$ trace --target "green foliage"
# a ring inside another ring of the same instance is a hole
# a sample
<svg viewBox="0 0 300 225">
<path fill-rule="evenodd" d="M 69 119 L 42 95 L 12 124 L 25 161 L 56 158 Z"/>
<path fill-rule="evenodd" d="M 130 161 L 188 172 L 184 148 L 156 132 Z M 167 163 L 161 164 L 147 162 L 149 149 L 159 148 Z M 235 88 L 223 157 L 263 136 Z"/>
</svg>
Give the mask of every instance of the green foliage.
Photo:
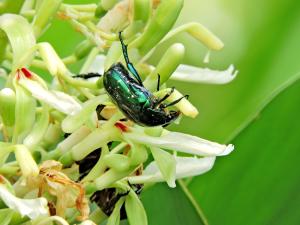
<svg viewBox="0 0 300 225">
<path fill-rule="evenodd" d="M 223 86 L 196 85 L 173 82 L 181 92 L 190 94 L 190 99 L 200 110 L 200 116 L 195 120 L 185 118 L 179 130 L 219 141 L 229 141 L 233 139 L 236 149 L 232 156 L 217 161 L 214 170 L 191 181 L 188 186 L 194 197 L 203 210 L 211 225 L 259 224 L 298 224 L 300 220 L 299 211 L 300 194 L 299 196 L 300 179 L 297 167 L 299 163 L 299 140 L 298 135 L 300 123 L 297 117 L 300 112 L 299 101 L 300 83 L 288 87 L 300 77 L 299 51 L 300 30 L 299 1 L 294 0 L 288 1 L 280 0 L 275 2 L 270 0 L 262 1 L 253 1 L 223 0 L 211 1 L 187 0 L 183 9 L 183 14 L 177 24 L 193 20 L 198 16 L 198 21 L 206 25 L 218 34 L 225 43 L 225 51 L 213 54 L 211 65 L 216 66 L 227 66 L 233 62 L 240 72 L 236 80 L 231 84 Z M 186 194 L 179 186 L 171 191 L 164 185 L 158 185 L 145 192 L 142 197 L 150 225 L 182 225 L 206 224 L 205 220 L 195 208 Z M 53 25 L 41 36 L 40 41 L 49 40 L 61 57 L 71 53 L 82 37 L 73 31 L 68 24 L 54 21 Z M 206 51 L 194 41 L 182 35 L 180 39 L 187 46 L 185 59 L 188 63 L 206 66 L 199 61 Z M 162 46 L 155 54 L 161 54 L 167 46 Z M 71 67 L 75 72 L 80 66 L 80 62 Z M 275 96 L 287 87 L 286 91 L 270 102 Z M 174 129 L 179 129 L 175 124 Z"/>
<path fill-rule="evenodd" d="M 299 101 L 300 89 L 300 81 L 285 91 L 273 101 L 268 106 L 254 122 L 233 140 L 238 151 L 234 152 L 225 160 L 221 159 L 215 166 L 213 171 L 194 180 L 189 186 L 192 192 L 203 208 L 211 224 L 228 224 L 232 225 L 239 224 L 273 224 L 291 225 L 300 223 L 299 207 L 300 197 L 299 191 L 300 179 L 298 168 L 299 162 L 299 154 L 300 144 L 298 135 L 300 130 L 300 121 L 298 118 L 300 111 Z"/>
<path fill-rule="evenodd" d="M 221 87 L 206 85 L 197 86 L 175 84 L 183 89 L 189 90 L 191 94 L 191 101 L 197 100 L 197 106 L 200 110 L 200 115 L 198 119 L 192 121 L 188 119 L 184 121 L 185 129 L 199 135 L 221 141 L 228 141 L 234 138 L 235 150 L 229 158 L 217 160 L 216 166 L 213 171 L 194 179 L 188 186 L 197 201 L 201 206 L 210 224 L 214 225 L 241 224 L 298 224 L 300 220 L 299 211 L 299 196 L 300 178 L 297 169 L 299 162 L 299 156 L 298 118 L 300 108 L 298 103 L 299 89 L 299 84 L 290 87 L 270 104 L 271 99 L 298 79 L 300 74 L 299 54 L 300 50 L 299 40 L 300 36 L 299 23 L 299 1 L 242 1 L 219 1 L 209 3 L 202 1 L 192 1 L 186 4 L 185 13 L 180 22 L 190 20 L 192 14 L 197 12 L 201 21 L 206 23 L 225 41 L 225 48 L 223 53 L 218 53 L 216 65 L 227 65 L 234 62 L 240 72 L 237 79 L 231 84 Z M 193 64 L 201 64 L 197 56 L 202 49 L 196 46 L 194 42 L 182 37 L 190 46 L 187 50 L 187 56 L 186 60 Z M 157 205 L 165 204 L 170 206 L 168 210 L 180 212 L 182 217 L 195 217 L 195 211 L 179 211 L 170 199 L 162 196 Z M 161 220 L 168 224 L 184 224 L 177 221 L 167 222 L 164 212 L 155 214 L 151 210 L 149 221 L 156 221 L 149 224 L 159 224 Z M 209 12 L 214 8 L 220 15 L 213 14 L 209 15 L 204 11 Z M 228 19 L 220 23 L 222 17 Z M 260 116 L 260 110 L 265 107 L 265 109 Z M 149 203 L 145 202 L 145 208 L 149 207 Z M 214 16 L 219 18 L 216 23 Z M 191 222 L 186 224 L 199 224 Z"/>
</svg>

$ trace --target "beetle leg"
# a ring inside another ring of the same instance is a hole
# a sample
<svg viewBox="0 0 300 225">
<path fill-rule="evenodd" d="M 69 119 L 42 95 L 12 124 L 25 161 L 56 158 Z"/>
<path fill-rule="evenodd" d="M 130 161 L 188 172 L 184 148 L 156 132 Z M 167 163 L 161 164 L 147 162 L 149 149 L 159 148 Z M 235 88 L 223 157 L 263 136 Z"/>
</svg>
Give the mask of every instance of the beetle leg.
<svg viewBox="0 0 300 225">
<path fill-rule="evenodd" d="M 158 74 L 157 88 L 157 91 L 161 90 L 160 89 L 160 74 Z"/>
<path fill-rule="evenodd" d="M 91 72 L 92 73 L 83 74 L 79 74 L 72 77 L 75 78 L 80 78 L 87 79 L 95 77 L 101 77 L 102 75 L 102 74 Z"/>
<path fill-rule="evenodd" d="M 122 46 L 122 50 L 123 54 L 126 64 L 126 65 L 128 69 L 133 75 L 137 80 L 142 87 L 143 85 L 142 81 L 137 71 L 131 62 L 130 62 L 127 50 L 127 45 L 124 44 L 122 37 L 122 32 L 119 32 L 119 38 Z"/>
<path fill-rule="evenodd" d="M 180 98 L 164 106 L 164 108 L 166 108 L 172 106 L 176 104 L 184 98 L 188 98 L 189 96 L 190 95 L 187 95 L 183 96 Z"/>
<path fill-rule="evenodd" d="M 164 101 L 174 92 L 175 88 L 176 87 L 172 87 L 170 91 L 171 92 L 169 92 L 163 97 L 159 100 L 157 100 L 159 101 L 155 103 L 154 107 L 156 107 L 162 103 Z M 164 106 L 163 108 L 165 108 Z"/>
</svg>

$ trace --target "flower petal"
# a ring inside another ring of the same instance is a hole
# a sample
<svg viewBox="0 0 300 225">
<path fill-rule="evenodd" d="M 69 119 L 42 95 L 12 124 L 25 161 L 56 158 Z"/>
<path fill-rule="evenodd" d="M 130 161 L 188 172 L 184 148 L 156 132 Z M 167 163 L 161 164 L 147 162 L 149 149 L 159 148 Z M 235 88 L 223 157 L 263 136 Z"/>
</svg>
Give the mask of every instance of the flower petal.
<svg viewBox="0 0 300 225">
<path fill-rule="evenodd" d="M 21 77 L 19 81 L 19 83 L 31 93 L 33 97 L 41 101 L 46 103 L 51 106 L 57 110 L 66 114 L 72 115 L 73 114 L 77 112 L 81 109 L 81 105 L 71 96 L 59 91 L 50 91 L 43 87 L 42 85 L 35 81 L 22 77 Z"/>
<path fill-rule="evenodd" d="M 40 216 L 47 215 L 48 215 L 47 201 L 45 198 L 27 199 L 21 199 L 16 197 L 12 194 L 2 185 L 0 185 L 0 197 L 3 201 L 9 208 L 17 211 L 23 216 L 27 216 L 31 219 L 34 219 Z"/>
<path fill-rule="evenodd" d="M 201 156 L 215 156 L 226 155 L 230 153 L 234 149 L 234 145 L 223 145 L 213 142 L 194 136 L 177 132 L 169 132 L 166 134 L 159 137 L 155 137 L 133 131 L 134 132 L 128 133 L 123 133 L 124 136 L 136 142 L 147 145 L 155 146 L 160 148 L 178 151 Z"/>
<path fill-rule="evenodd" d="M 96 72 L 100 74 L 103 74 L 104 72 L 104 63 L 106 59 L 106 56 L 102 55 L 97 55 L 95 58 L 88 71 L 91 72 Z M 97 77 L 96 79 L 98 79 Z"/>
<path fill-rule="evenodd" d="M 202 158 L 192 157 L 175 157 L 176 163 L 176 179 L 200 175 L 210 170 L 213 166 L 215 159 L 215 157 L 206 157 Z M 154 161 L 147 166 L 142 175 L 138 176 L 128 177 L 128 181 L 133 184 L 139 183 L 156 182 L 163 182 L 164 178 L 156 162 Z"/>
<path fill-rule="evenodd" d="M 155 163 L 164 179 L 170 187 L 176 187 L 175 181 L 176 177 L 176 160 L 174 156 L 169 153 L 168 152 L 156 147 L 152 147 L 151 150 L 151 152 L 154 158 L 155 162 Z"/>
<path fill-rule="evenodd" d="M 236 76 L 238 72 L 234 67 L 235 66 L 231 65 L 225 70 L 224 71 L 212 70 L 208 68 L 200 68 L 188 65 L 180 65 L 171 77 L 172 79 L 177 80 L 183 81 L 200 83 L 217 84 L 225 84 L 231 82 Z"/>
</svg>

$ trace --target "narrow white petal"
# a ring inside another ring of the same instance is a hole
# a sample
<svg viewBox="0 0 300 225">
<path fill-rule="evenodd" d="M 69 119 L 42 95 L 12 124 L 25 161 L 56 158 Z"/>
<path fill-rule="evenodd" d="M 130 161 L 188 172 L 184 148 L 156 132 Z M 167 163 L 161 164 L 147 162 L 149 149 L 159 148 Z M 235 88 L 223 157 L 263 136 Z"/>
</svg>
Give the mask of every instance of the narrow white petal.
<svg viewBox="0 0 300 225">
<path fill-rule="evenodd" d="M 202 158 L 190 157 L 175 157 L 176 161 L 176 179 L 200 175 L 208 171 L 213 167 L 215 159 L 215 157 L 206 157 Z M 156 162 L 154 161 L 147 166 L 142 175 L 138 176 L 129 177 L 128 179 L 130 183 L 134 184 L 135 183 L 161 182 L 165 181 L 164 180 L 163 176 L 160 171 Z"/>
<path fill-rule="evenodd" d="M 71 96 L 59 91 L 50 91 L 43 87 L 42 85 L 35 81 L 29 79 L 23 78 L 19 79 L 19 83 L 31 93 L 33 97 L 51 106 L 57 110 L 66 114 L 72 115 L 73 114 L 77 112 L 81 109 L 81 105 Z"/>
<path fill-rule="evenodd" d="M 101 55 L 97 55 L 93 62 L 89 68 L 89 71 L 94 72 L 98 72 L 96 73 L 103 74 L 104 72 L 104 64 L 106 57 L 107 56 Z M 93 79 L 92 77 L 91 79 Z M 98 79 L 97 77 L 96 79 Z"/>
<path fill-rule="evenodd" d="M 23 216 L 27 216 L 31 219 L 34 219 L 40 216 L 43 216 L 48 215 L 47 201 L 45 198 L 27 199 L 21 199 L 16 197 L 12 194 L 2 185 L 0 185 L 0 197 L 3 201 L 9 208 L 17 211 Z"/>
<path fill-rule="evenodd" d="M 154 146 L 165 149 L 173 150 L 201 156 L 216 156 L 229 154 L 234 148 L 234 145 L 223 145 L 213 142 L 194 136 L 177 132 L 169 132 L 166 134 L 159 137 L 155 137 L 143 134 L 132 132 L 130 133 L 124 133 L 123 135 L 127 138 L 131 139 L 142 144 Z"/>
<path fill-rule="evenodd" d="M 179 66 L 173 74 L 172 73 L 171 79 L 183 81 L 200 83 L 217 84 L 225 84 L 231 82 L 236 76 L 238 72 L 234 67 L 235 66 L 231 65 L 226 70 L 222 71 L 216 70 L 212 70 L 208 68 L 200 68 L 184 64 Z"/>
</svg>

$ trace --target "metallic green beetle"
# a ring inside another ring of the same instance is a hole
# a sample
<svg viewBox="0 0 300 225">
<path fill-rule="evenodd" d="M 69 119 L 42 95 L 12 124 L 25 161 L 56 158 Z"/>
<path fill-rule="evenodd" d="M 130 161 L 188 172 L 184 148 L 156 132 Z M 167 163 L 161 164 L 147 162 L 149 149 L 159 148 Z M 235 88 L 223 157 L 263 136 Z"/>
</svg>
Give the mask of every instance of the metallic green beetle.
<svg viewBox="0 0 300 225">
<path fill-rule="evenodd" d="M 160 99 L 154 96 L 149 90 L 145 88 L 137 71 L 129 60 L 127 50 L 127 45 L 124 44 L 121 33 L 120 31 L 119 36 L 121 43 L 123 53 L 127 68 L 132 74 L 134 78 L 130 76 L 128 72 L 120 62 L 114 64 L 104 73 L 103 80 L 104 87 L 114 103 L 115 103 L 127 118 L 140 125 L 145 126 L 165 126 L 176 120 L 180 113 L 179 111 L 175 111 L 173 110 L 167 111 L 166 108 L 179 102 L 183 98 L 188 97 L 187 95 L 180 98 L 175 101 L 168 104 L 163 104 L 163 102 L 171 95 L 174 90 L 174 88 L 162 98 Z M 159 86 L 160 80 L 158 75 L 158 81 L 157 90 L 159 90 Z"/>
<path fill-rule="evenodd" d="M 127 68 L 135 78 L 131 77 L 125 67 L 119 62 L 113 65 L 104 73 L 103 82 L 105 88 L 112 100 L 114 102 L 127 118 L 140 125 L 145 126 L 165 126 L 176 120 L 180 113 L 179 111 L 175 111 L 173 110 L 167 111 L 166 108 L 179 102 L 183 98 L 187 98 L 188 95 L 182 97 L 168 104 L 162 103 L 173 93 L 174 88 L 162 98 L 160 99 L 154 96 L 149 90 L 145 88 L 138 73 L 129 59 L 127 51 L 127 46 L 123 42 L 121 33 L 120 31 L 119 37 L 122 47 L 122 49 Z M 157 89 L 159 91 L 160 77 L 158 74 L 158 82 Z"/>
<path fill-rule="evenodd" d="M 122 47 L 123 55 L 126 63 L 127 69 L 119 62 L 113 65 L 104 73 L 103 80 L 104 87 L 112 100 L 127 118 L 140 125 L 145 126 L 166 126 L 176 120 L 180 114 L 180 111 L 168 110 L 166 108 L 176 104 L 182 99 L 188 97 L 188 94 L 168 104 L 162 103 L 173 93 L 174 89 L 173 87 L 170 92 L 160 99 L 154 96 L 149 90 L 145 88 L 138 73 L 129 59 L 127 51 L 127 47 L 124 43 L 120 31 L 119 37 Z M 88 79 L 94 77 L 101 76 L 99 73 L 89 73 L 87 74 L 81 74 L 74 77 Z M 158 79 L 157 90 L 159 90 L 160 81 L 160 77 L 158 74 Z M 133 77 L 129 75 L 128 69 L 133 76 Z"/>
</svg>

